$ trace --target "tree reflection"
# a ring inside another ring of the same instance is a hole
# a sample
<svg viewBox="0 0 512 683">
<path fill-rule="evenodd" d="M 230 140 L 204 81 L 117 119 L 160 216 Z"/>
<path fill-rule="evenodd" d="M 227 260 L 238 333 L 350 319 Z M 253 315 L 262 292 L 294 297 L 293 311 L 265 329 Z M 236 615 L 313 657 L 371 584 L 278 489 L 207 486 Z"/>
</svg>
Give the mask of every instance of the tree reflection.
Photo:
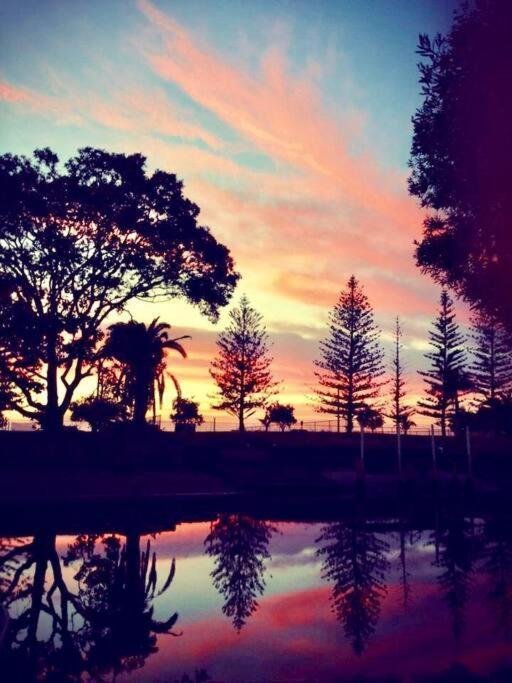
<svg viewBox="0 0 512 683">
<path fill-rule="evenodd" d="M 123 545 L 117 536 L 79 536 L 69 547 L 64 560 L 64 567 L 71 563 L 79 568 L 74 577 L 78 590 L 68 588 L 55 544 L 56 536 L 42 533 L 27 542 L 12 541 L 4 548 L 0 563 L 1 600 L 11 615 L 6 640 L 3 670 L 9 672 L 13 680 L 75 681 L 85 671 L 96 680 L 143 666 L 146 658 L 156 650 L 156 633 L 170 633 L 178 617 L 176 612 L 163 622 L 153 619 L 153 598 L 167 591 L 173 580 L 175 569 L 174 560 L 162 588 L 157 592 L 157 559 L 148 542 L 145 550 L 140 551 L 140 536 L 130 533 Z"/>
<path fill-rule="evenodd" d="M 438 579 L 438 583 L 445 602 L 451 614 L 453 634 L 456 640 L 460 639 L 465 625 L 465 611 L 474 577 L 479 541 L 475 534 L 473 522 L 462 515 L 454 513 L 447 516 L 443 523 L 434 530 L 431 541 L 436 547 L 436 557 L 434 565 L 441 569 Z"/>
<path fill-rule="evenodd" d="M 331 607 L 338 620 L 343 623 L 345 634 L 350 641 L 356 654 L 362 654 L 375 630 L 379 619 L 382 599 L 387 593 L 385 578 L 389 565 L 386 555 L 390 545 L 373 531 L 364 518 L 358 517 L 352 523 L 340 522 L 333 523 L 323 526 L 321 536 L 316 540 L 322 546 L 316 551 L 323 561 L 322 570 L 322 577 L 332 583 Z"/>
<path fill-rule="evenodd" d="M 264 561 L 270 558 L 268 547 L 271 536 L 277 530 L 271 524 L 242 515 L 222 515 L 212 524 L 210 532 L 205 541 L 206 553 L 215 559 L 215 567 L 211 573 L 214 586 L 224 597 L 223 613 L 231 619 L 236 630 L 240 631 L 250 615 L 254 613 L 258 607 L 257 598 L 264 593 L 265 585 L 265 566 Z"/>
<path fill-rule="evenodd" d="M 488 595 L 491 602 L 496 611 L 497 623 L 498 630 L 507 638 L 511 638 L 512 634 L 512 527 L 511 520 L 506 518 L 499 518 L 486 521 L 485 528 L 484 568 L 490 580 L 490 589 Z"/>
</svg>

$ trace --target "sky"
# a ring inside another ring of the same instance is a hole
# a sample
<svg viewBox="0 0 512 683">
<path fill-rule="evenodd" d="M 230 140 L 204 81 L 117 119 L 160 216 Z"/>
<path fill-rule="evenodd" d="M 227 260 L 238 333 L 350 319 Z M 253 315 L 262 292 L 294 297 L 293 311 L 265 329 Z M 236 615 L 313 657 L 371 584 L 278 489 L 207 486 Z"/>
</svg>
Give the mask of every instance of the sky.
<svg viewBox="0 0 512 683">
<path fill-rule="evenodd" d="M 244 292 L 263 315 L 272 343 L 274 376 L 281 381 L 280 399 L 294 403 L 298 418 L 313 419 L 313 361 L 318 355 L 318 342 L 325 334 L 328 313 L 351 274 L 360 279 L 373 306 L 387 356 L 391 356 L 394 318 L 401 316 L 411 399 L 422 389 L 416 370 L 424 365 L 428 326 L 436 312 L 439 289 L 414 266 L 414 240 L 420 236 L 423 212 L 407 193 L 408 160 L 412 130 L 411 117 L 421 101 L 415 51 L 419 33 L 447 32 L 456 2 L 449 0 L 236 1 L 232 0 L 73 0 L 4 0 L 0 10 L 0 150 L 26 154 L 39 147 L 51 146 L 63 161 L 84 145 L 120 152 L 143 152 L 149 168 L 174 172 L 185 181 L 185 194 L 201 207 L 200 222 L 229 247 L 242 277 L 232 303 Z M 210 397 L 215 389 L 208 372 L 217 334 L 227 322 L 227 309 L 215 326 L 184 301 L 162 304 L 133 304 L 129 310 L 140 320 L 160 319 L 171 324 L 176 335 L 190 333 L 188 360 L 172 359 L 172 369 L 180 378 L 184 395 L 199 400 L 204 414 L 211 416 Z M 461 321 L 467 320 L 467 312 L 460 306 Z"/>
</svg>

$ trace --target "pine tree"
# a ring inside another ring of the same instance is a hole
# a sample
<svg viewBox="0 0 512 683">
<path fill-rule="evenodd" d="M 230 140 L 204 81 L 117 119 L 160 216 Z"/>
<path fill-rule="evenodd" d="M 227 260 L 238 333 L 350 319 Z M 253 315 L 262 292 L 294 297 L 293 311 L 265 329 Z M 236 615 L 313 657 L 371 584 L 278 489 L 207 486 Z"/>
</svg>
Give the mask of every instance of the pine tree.
<svg viewBox="0 0 512 683">
<path fill-rule="evenodd" d="M 329 332 L 327 338 L 319 344 L 321 359 L 314 363 L 320 371 L 315 373 L 321 387 L 316 390 L 318 403 L 317 408 L 318 412 L 336 415 L 338 432 L 342 416 L 346 421 L 346 431 L 351 434 L 356 413 L 370 400 L 377 398 L 382 384 L 377 379 L 383 375 L 383 353 L 380 346 L 378 329 L 374 323 L 372 308 L 359 282 L 352 276 L 348 281 L 346 290 L 341 292 L 338 302 L 329 314 Z"/>
<path fill-rule="evenodd" d="M 440 310 L 437 318 L 429 335 L 431 344 L 434 350 L 425 355 L 431 362 L 431 369 L 427 371 L 420 371 L 427 385 L 426 393 L 427 397 L 423 400 L 418 402 L 421 414 L 436 419 L 441 428 L 442 433 L 445 437 L 447 427 L 458 411 L 459 405 L 459 397 L 462 391 L 466 389 L 466 381 L 467 375 L 465 371 L 466 356 L 463 349 L 464 339 L 455 320 L 455 315 L 452 301 L 446 290 L 442 290 L 440 301 Z"/>
<path fill-rule="evenodd" d="M 231 325 L 219 335 L 217 342 L 219 353 L 212 363 L 210 373 L 217 385 L 219 394 L 218 403 L 212 407 L 217 410 L 224 410 L 238 418 L 240 432 L 245 430 L 245 420 L 253 415 L 258 408 L 265 407 L 276 385 L 271 376 L 270 369 L 272 359 L 269 354 L 268 336 L 262 322 L 262 317 L 250 304 L 245 294 L 241 299 L 238 307 L 230 312 Z"/>
<path fill-rule="evenodd" d="M 403 348 L 402 340 L 402 331 L 399 319 L 397 316 L 395 330 L 395 346 L 394 355 L 392 361 L 392 368 L 393 372 L 392 379 L 392 404 L 391 411 L 388 416 L 392 420 L 395 425 L 397 430 L 403 427 L 410 422 L 409 418 L 413 415 L 415 411 L 402 403 L 406 395 L 405 388 L 405 382 L 403 378 L 404 368 L 403 362 L 401 356 L 401 352 Z"/>
<path fill-rule="evenodd" d="M 493 317 L 481 313 L 472 319 L 473 329 L 472 338 L 474 342 L 473 352 L 474 360 L 471 369 L 474 391 L 479 397 L 481 403 L 493 404 L 512 391 L 512 347 L 503 326 Z"/>
</svg>

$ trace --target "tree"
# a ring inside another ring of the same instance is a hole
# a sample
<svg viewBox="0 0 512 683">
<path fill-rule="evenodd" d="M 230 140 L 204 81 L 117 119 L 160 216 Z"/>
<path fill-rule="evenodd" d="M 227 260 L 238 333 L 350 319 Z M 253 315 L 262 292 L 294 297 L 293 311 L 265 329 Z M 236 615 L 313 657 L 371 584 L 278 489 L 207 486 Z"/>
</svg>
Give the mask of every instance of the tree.
<svg viewBox="0 0 512 683">
<path fill-rule="evenodd" d="M 512 306 L 509 294 L 512 286 L 512 243 L 510 239 L 512 208 L 509 174 L 512 152 L 512 138 L 509 133 L 512 110 L 510 31 L 512 20 L 512 6 L 508 0 L 477 0 L 463 6 L 447 36 L 431 39 L 425 35 L 420 36 L 418 52 L 423 61 L 419 64 L 423 101 L 413 118 L 414 133 L 411 151 L 409 189 L 431 213 L 425 220 L 422 240 L 417 246 L 416 257 L 418 265 L 439 283 L 452 287 L 480 310 L 497 316 L 512 335 Z"/>
<path fill-rule="evenodd" d="M 265 427 L 266 432 L 272 423 L 278 424 L 283 433 L 286 429 L 297 423 L 297 421 L 294 415 L 294 407 L 288 404 L 287 405 L 276 402 L 267 407 L 264 417 L 260 420 Z"/>
<path fill-rule="evenodd" d="M 416 422 L 415 421 L 411 419 L 409 415 L 405 415 L 403 414 L 400 419 L 400 428 L 406 436 L 408 432 L 411 428 L 416 426 Z"/>
<path fill-rule="evenodd" d="M 90 396 L 71 405 L 71 420 L 75 422 L 86 422 L 90 427 L 93 432 L 101 431 L 114 424 L 124 420 L 126 417 L 126 408 L 120 403 L 94 396 Z"/>
<path fill-rule="evenodd" d="M 341 292 L 338 302 L 329 314 L 329 332 L 327 338 L 320 343 L 320 359 L 314 363 L 320 371 L 315 373 L 321 387 L 316 392 L 318 401 L 317 408 L 318 412 L 336 415 L 338 433 L 340 430 L 340 417 L 345 418 L 347 433 L 353 432 L 353 423 L 357 413 L 367 401 L 377 398 L 383 383 L 378 381 L 384 372 L 383 363 L 383 354 L 379 341 L 379 332 L 373 320 L 373 313 L 367 297 L 358 281 L 353 275 L 348 281 L 346 290 Z"/>
<path fill-rule="evenodd" d="M 363 405 L 357 413 L 357 421 L 362 428 L 369 428 L 373 434 L 376 429 L 383 427 L 384 421 L 381 413 L 377 410 L 367 405 Z"/>
<path fill-rule="evenodd" d="M 245 421 L 255 413 L 258 408 L 264 408 L 275 389 L 276 384 L 273 380 L 270 370 L 272 359 L 269 354 L 268 336 L 262 322 L 262 317 L 250 304 L 245 294 L 241 299 L 239 305 L 230 312 L 230 323 L 226 330 L 220 333 L 217 341 L 218 355 L 211 364 L 210 373 L 217 385 L 219 395 L 217 403 L 211 407 L 217 410 L 224 410 L 237 417 L 240 431 L 245 431 Z"/>
<path fill-rule="evenodd" d="M 412 425 L 410 419 L 415 411 L 411 408 L 403 404 L 403 400 L 406 395 L 405 389 L 405 381 L 403 377 L 404 369 L 401 354 L 403 347 L 402 340 L 402 331 L 399 319 L 397 316 L 395 330 L 395 349 L 392 361 L 392 368 L 393 372 L 392 379 L 392 406 L 391 411 L 388 416 L 393 422 L 397 430 L 404 429 L 404 425 L 407 425 L 407 429 Z"/>
<path fill-rule="evenodd" d="M 91 367 L 104 323 L 136 298 L 155 301 L 183 296 L 213 319 L 228 301 L 238 279 L 228 250 L 216 241 L 208 229 L 198 224 L 199 208 L 183 196 L 183 184 L 173 175 L 159 170 L 148 176 L 143 155 L 112 154 L 98 149 L 83 148 L 61 168 L 57 156 L 49 149 L 35 151 L 33 159 L 7 154 L 0 157 L 0 376 L 6 377 L 16 393 L 9 406 L 50 430 L 60 429 L 76 389 L 82 380 L 92 372 Z"/>
<path fill-rule="evenodd" d="M 203 416 L 199 413 L 199 402 L 179 397 L 174 400 L 173 405 L 174 410 L 170 417 L 173 422 L 174 422 L 176 431 L 184 428 L 191 428 L 195 431 L 195 427 L 202 424 L 204 420 Z"/>
<path fill-rule="evenodd" d="M 480 402 L 492 403 L 497 399 L 502 399 L 512 388 L 512 349 L 503 326 L 499 323 L 495 317 L 481 314 L 472 318 L 474 347 L 472 349 L 474 359 L 471 370 L 474 391 L 479 396 Z"/>
<path fill-rule="evenodd" d="M 427 385 L 426 393 L 427 397 L 418 403 L 421 414 L 435 418 L 441 427 L 442 435 L 446 436 L 446 428 L 453 415 L 458 404 L 459 390 L 462 382 L 465 359 L 465 354 L 463 348 L 464 339 L 455 321 L 455 314 L 453 308 L 453 303 L 446 290 L 443 289 L 440 298 L 440 309 L 438 317 L 433 325 L 433 329 L 429 333 L 430 342 L 434 350 L 425 355 L 431 362 L 431 369 L 427 371 L 420 371 Z"/>
<path fill-rule="evenodd" d="M 482 403 L 474 415 L 472 415 L 471 426 L 475 431 L 486 432 L 492 432 L 499 434 L 512 435 L 512 393 L 491 401 Z"/>
<path fill-rule="evenodd" d="M 147 411 L 151 406 L 153 410 L 153 421 L 156 421 L 156 412 L 157 400 L 162 403 L 167 377 L 171 378 L 179 394 L 180 390 L 176 377 L 166 369 L 166 350 L 176 350 L 184 359 L 188 356 L 180 341 L 184 339 L 190 339 L 188 335 L 169 339 L 170 326 L 166 323 L 159 323 L 157 317 L 148 325 L 131 321 L 127 323 L 116 323 L 109 328 L 109 334 L 102 351 L 102 355 L 107 358 L 113 358 L 122 364 L 124 372 L 125 403 L 133 409 L 133 422 L 137 425 L 144 425 Z"/>
<path fill-rule="evenodd" d="M 236 514 L 238 515 L 222 515 L 213 523 L 209 534 L 205 540 L 206 553 L 215 559 L 215 567 L 211 574 L 215 588 L 224 596 L 225 600 L 222 610 L 225 615 L 232 619 L 235 630 L 240 631 L 249 616 L 253 614 L 258 607 L 257 598 L 264 593 L 265 585 L 265 560 L 270 558 L 268 547 L 272 535 L 276 529 L 267 522 Z"/>
</svg>

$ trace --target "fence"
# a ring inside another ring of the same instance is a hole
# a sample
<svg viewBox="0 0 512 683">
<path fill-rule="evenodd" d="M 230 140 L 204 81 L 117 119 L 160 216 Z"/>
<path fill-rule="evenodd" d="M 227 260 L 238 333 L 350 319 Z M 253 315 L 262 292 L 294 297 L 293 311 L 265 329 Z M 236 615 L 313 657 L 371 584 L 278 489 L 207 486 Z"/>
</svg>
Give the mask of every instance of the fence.
<svg viewBox="0 0 512 683">
<path fill-rule="evenodd" d="M 298 420 L 292 429 L 323 433 L 337 433 L 337 421 L 333 419 L 317 420 Z M 205 420 L 203 424 L 197 427 L 197 432 L 225 432 L 238 431 L 238 421 L 220 418 L 210 418 Z M 11 431 L 30 431 L 36 428 L 36 425 L 26 420 L 8 420 L 4 429 Z M 427 436 L 431 434 L 430 426 L 411 427 L 406 434 L 413 436 L 418 435 Z M 250 432 L 262 432 L 266 431 L 263 425 L 257 421 L 247 422 L 246 430 Z M 169 420 L 157 419 L 157 425 L 164 431 L 174 431 L 174 424 Z M 396 434 L 396 429 L 392 426 L 385 426 L 375 430 L 373 434 L 385 434 L 392 435 Z M 82 430 L 88 430 L 85 424 L 66 421 L 66 425 L 75 427 Z M 274 432 L 280 432 L 279 425 L 272 424 L 267 431 Z M 436 436 L 441 434 L 440 427 L 434 429 Z M 354 425 L 354 432 L 359 432 L 359 425 Z M 341 433 L 345 432 L 343 423 L 340 428 Z M 371 430 L 366 430 L 367 434 L 372 434 Z"/>
</svg>

